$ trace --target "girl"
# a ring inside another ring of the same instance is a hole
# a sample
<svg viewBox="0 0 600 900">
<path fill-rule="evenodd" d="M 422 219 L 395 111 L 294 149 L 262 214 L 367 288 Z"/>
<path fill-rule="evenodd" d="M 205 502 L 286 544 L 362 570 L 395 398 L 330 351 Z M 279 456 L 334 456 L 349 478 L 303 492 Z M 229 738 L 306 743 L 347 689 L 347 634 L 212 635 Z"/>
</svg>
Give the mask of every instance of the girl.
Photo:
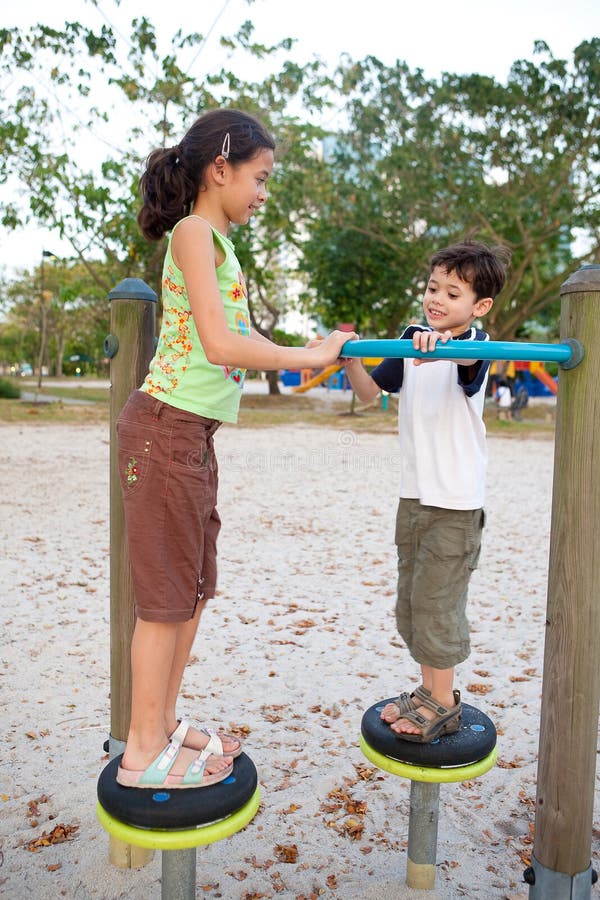
<svg viewBox="0 0 600 900">
<path fill-rule="evenodd" d="M 119 463 L 137 615 L 131 648 L 132 694 L 130 729 L 117 780 L 122 786 L 187 788 L 213 784 L 227 777 L 242 746 L 236 738 L 176 720 L 176 701 L 202 611 L 216 586 L 216 542 L 221 522 L 216 509 L 217 469 L 212 436 L 222 421 L 236 422 L 245 369 L 318 368 L 332 363 L 351 334 L 335 331 L 315 348 L 284 348 L 273 344 L 250 327 L 245 280 L 227 234 L 231 224 L 245 225 L 266 201 L 266 184 L 274 164 L 274 141 L 262 125 L 252 117 L 238 110 L 224 109 L 207 112 L 195 122 L 177 147 L 152 151 L 140 182 L 144 202 L 137 221 L 148 240 L 159 240 L 169 232 L 162 282 L 163 320 L 156 351 L 143 385 L 130 396 L 117 422 Z"/>
</svg>

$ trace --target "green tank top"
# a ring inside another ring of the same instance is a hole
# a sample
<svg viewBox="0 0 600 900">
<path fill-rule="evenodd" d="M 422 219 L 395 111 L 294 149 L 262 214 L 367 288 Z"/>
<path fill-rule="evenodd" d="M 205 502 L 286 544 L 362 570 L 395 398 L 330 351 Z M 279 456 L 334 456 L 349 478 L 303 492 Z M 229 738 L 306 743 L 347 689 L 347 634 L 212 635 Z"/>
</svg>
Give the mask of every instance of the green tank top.
<svg viewBox="0 0 600 900">
<path fill-rule="evenodd" d="M 175 407 L 209 418 L 236 423 L 245 373 L 244 369 L 211 364 L 207 359 L 194 322 L 181 270 L 175 265 L 172 255 L 172 239 L 175 227 L 169 236 L 163 269 L 162 288 L 163 320 L 154 357 L 150 364 L 148 374 L 140 389 Z M 213 240 L 225 255 L 224 262 L 215 270 L 229 329 L 242 335 L 250 336 L 250 322 L 245 281 L 232 242 L 213 228 Z"/>
</svg>

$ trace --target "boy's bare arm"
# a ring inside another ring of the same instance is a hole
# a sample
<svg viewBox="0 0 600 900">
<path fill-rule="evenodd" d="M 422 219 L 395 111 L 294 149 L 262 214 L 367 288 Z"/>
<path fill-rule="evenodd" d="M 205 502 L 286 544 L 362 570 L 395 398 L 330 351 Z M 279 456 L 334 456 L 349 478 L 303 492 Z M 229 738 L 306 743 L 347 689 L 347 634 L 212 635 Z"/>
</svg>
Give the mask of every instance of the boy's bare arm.
<svg viewBox="0 0 600 900">
<path fill-rule="evenodd" d="M 355 393 L 362 402 L 369 403 L 376 399 L 380 391 L 379 387 L 365 368 L 360 358 L 348 358 L 344 360 L 345 370 L 351 385 Z"/>
</svg>

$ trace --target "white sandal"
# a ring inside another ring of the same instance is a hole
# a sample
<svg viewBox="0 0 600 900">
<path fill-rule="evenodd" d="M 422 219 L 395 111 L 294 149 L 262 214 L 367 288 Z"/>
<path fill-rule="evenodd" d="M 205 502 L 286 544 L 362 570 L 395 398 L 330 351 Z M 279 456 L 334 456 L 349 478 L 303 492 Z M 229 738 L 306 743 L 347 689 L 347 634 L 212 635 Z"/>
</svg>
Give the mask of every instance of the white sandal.
<svg viewBox="0 0 600 900">
<path fill-rule="evenodd" d="M 185 744 L 185 738 L 189 729 L 193 727 L 198 731 L 208 736 L 209 740 L 203 749 L 216 756 L 226 756 L 234 758 L 238 757 L 242 752 L 242 747 L 241 743 L 235 736 L 224 734 L 220 737 L 216 730 L 205 725 L 198 726 L 194 726 L 186 720 L 180 720 L 176 729 L 170 736 L 170 740 L 183 746 L 189 746 Z M 232 751 L 224 752 L 223 745 L 223 739 L 230 742 L 237 742 L 237 747 Z"/>
<path fill-rule="evenodd" d="M 177 758 L 181 745 L 174 741 L 168 744 L 151 764 L 144 770 L 131 770 L 118 767 L 116 779 L 119 784 L 125 787 L 130 787 L 156 789 L 167 787 L 171 789 L 187 789 L 204 787 L 218 784 L 230 775 L 233 770 L 233 763 L 217 772 L 210 774 L 204 772 L 210 754 L 204 749 L 194 758 L 183 775 L 170 775 L 171 769 Z"/>
</svg>

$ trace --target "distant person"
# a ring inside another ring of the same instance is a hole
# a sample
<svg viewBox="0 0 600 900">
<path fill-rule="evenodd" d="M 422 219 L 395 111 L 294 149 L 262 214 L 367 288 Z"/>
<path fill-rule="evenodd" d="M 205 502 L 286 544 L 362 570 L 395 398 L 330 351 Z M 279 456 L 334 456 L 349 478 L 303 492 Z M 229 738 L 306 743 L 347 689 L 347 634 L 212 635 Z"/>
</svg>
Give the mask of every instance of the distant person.
<svg viewBox="0 0 600 900">
<path fill-rule="evenodd" d="M 398 554 L 397 627 L 421 673 L 422 684 L 411 693 L 405 691 L 382 709 L 381 717 L 402 740 L 425 743 L 458 730 L 461 717 L 460 691 L 454 688 L 455 667 L 470 654 L 469 624 L 466 615 L 468 583 L 479 558 L 483 525 L 487 451 L 482 417 L 489 362 L 473 360 L 384 359 L 369 375 L 358 357 L 344 362 L 353 389 L 363 402 L 372 402 L 380 391 L 398 394 L 398 421 L 400 444 L 400 493 L 395 536 Z M 507 251 L 469 241 L 444 248 L 431 257 L 429 278 L 422 303 L 427 326 L 410 325 L 401 337 L 412 341 L 414 347 L 426 353 L 433 350 L 439 341 L 488 341 L 488 335 L 472 324 L 487 313 L 506 280 Z"/>
<path fill-rule="evenodd" d="M 522 421 L 522 410 L 528 405 L 529 399 L 529 395 L 526 387 L 523 382 L 519 380 L 516 384 L 516 388 L 511 407 L 512 418 L 517 421 Z"/>
<path fill-rule="evenodd" d="M 514 361 L 506 360 L 494 360 L 490 362 L 489 375 L 486 394 L 495 398 L 497 388 L 500 381 L 505 381 L 508 385 L 513 393 L 516 379 L 516 369 Z"/>
<path fill-rule="evenodd" d="M 507 381 L 502 378 L 497 385 L 495 398 L 498 409 L 498 419 L 508 421 L 512 420 L 512 405 L 513 399 L 511 389 Z"/>
<path fill-rule="evenodd" d="M 145 380 L 130 396 L 117 422 L 118 454 L 137 617 L 131 647 L 132 692 L 130 729 L 117 778 L 120 785 L 145 788 L 191 788 L 213 784 L 227 777 L 241 748 L 238 738 L 179 720 L 175 706 L 203 607 L 214 596 L 217 575 L 216 550 L 220 521 L 217 511 L 217 466 L 212 437 L 222 422 L 236 422 L 246 368 L 265 370 L 320 368 L 333 363 L 349 334 L 335 331 L 313 348 L 289 348 L 275 345 L 251 328 L 244 276 L 228 234 L 231 224 L 246 225 L 266 202 L 266 184 L 274 164 L 274 141 L 262 124 L 248 114 L 234 109 L 215 109 L 199 117 L 178 145 L 152 151 L 140 182 L 144 202 L 137 219 L 144 237 L 155 242 L 168 235 L 162 280 L 163 319 L 158 343 Z M 212 670 L 224 662 L 215 659 L 207 642 L 201 648 L 205 666 L 204 698 L 210 696 Z"/>
</svg>

